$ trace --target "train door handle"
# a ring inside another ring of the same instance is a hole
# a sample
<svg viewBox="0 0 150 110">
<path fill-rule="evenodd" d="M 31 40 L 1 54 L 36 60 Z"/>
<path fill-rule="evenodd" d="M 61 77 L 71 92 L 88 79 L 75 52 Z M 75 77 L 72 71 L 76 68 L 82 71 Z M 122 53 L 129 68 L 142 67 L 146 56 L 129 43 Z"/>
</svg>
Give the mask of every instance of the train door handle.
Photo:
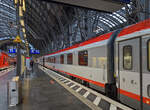
<svg viewBox="0 0 150 110">
<path fill-rule="evenodd" d="M 147 94 L 149 98 L 150 96 L 150 83 L 147 87 Z"/>
</svg>

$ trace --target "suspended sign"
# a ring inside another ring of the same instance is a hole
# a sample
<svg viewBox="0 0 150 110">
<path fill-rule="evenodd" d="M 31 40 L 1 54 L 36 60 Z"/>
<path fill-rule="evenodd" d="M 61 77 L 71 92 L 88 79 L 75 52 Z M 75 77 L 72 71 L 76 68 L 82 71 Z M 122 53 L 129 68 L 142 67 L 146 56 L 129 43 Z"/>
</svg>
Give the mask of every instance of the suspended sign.
<svg viewBox="0 0 150 110">
<path fill-rule="evenodd" d="M 40 54 L 40 50 L 30 50 L 30 53 L 33 54 Z"/>
<path fill-rule="evenodd" d="M 131 0 L 112 0 L 115 1 L 125 3 L 130 3 Z"/>
<path fill-rule="evenodd" d="M 16 49 L 9 49 L 9 53 L 16 53 Z"/>
<path fill-rule="evenodd" d="M 13 41 L 13 42 L 18 43 L 22 42 L 20 38 L 20 36 L 16 36 L 16 37 Z"/>
</svg>

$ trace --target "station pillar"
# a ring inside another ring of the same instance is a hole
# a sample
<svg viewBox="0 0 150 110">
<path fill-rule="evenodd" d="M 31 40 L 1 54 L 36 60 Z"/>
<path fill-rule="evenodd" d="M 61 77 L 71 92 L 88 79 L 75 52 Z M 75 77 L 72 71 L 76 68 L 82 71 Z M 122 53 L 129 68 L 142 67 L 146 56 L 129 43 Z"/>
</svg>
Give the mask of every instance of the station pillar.
<svg viewBox="0 0 150 110">
<path fill-rule="evenodd" d="M 20 44 L 18 42 L 17 47 L 17 74 L 15 75 L 20 76 L 21 70 L 21 57 Z"/>
</svg>

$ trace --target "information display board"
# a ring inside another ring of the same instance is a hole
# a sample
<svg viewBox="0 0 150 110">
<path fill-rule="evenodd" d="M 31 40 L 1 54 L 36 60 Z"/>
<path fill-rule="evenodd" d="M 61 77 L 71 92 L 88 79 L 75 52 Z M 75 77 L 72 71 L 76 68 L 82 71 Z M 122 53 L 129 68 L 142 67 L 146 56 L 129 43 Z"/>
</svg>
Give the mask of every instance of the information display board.
<svg viewBox="0 0 150 110">
<path fill-rule="evenodd" d="M 33 54 L 40 54 L 40 50 L 30 50 L 30 53 Z"/>
<path fill-rule="evenodd" d="M 18 51 L 15 49 L 9 49 L 9 53 L 16 53 Z"/>
</svg>

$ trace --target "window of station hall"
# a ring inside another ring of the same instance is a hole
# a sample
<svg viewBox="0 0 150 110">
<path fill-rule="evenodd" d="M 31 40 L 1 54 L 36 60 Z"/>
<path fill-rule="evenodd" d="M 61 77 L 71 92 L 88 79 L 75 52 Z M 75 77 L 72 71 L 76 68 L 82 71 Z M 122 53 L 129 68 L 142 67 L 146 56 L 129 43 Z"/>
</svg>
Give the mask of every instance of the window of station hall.
<svg viewBox="0 0 150 110">
<path fill-rule="evenodd" d="M 79 65 L 88 66 L 88 51 L 86 50 L 82 51 L 81 50 L 78 54 Z"/>
<path fill-rule="evenodd" d="M 64 55 L 61 55 L 60 58 L 60 64 L 64 64 Z"/>
<path fill-rule="evenodd" d="M 73 55 L 74 54 L 71 53 L 67 54 L 67 64 L 73 64 Z"/>
<path fill-rule="evenodd" d="M 148 69 L 150 72 L 150 39 L 148 42 L 148 55 L 147 53 L 148 57 Z"/>
<path fill-rule="evenodd" d="M 131 70 L 132 68 L 132 46 L 127 45 L 129 46 L 124 46 L 123 49 L 123 68 L 126 70 Z"/>
</svg>

